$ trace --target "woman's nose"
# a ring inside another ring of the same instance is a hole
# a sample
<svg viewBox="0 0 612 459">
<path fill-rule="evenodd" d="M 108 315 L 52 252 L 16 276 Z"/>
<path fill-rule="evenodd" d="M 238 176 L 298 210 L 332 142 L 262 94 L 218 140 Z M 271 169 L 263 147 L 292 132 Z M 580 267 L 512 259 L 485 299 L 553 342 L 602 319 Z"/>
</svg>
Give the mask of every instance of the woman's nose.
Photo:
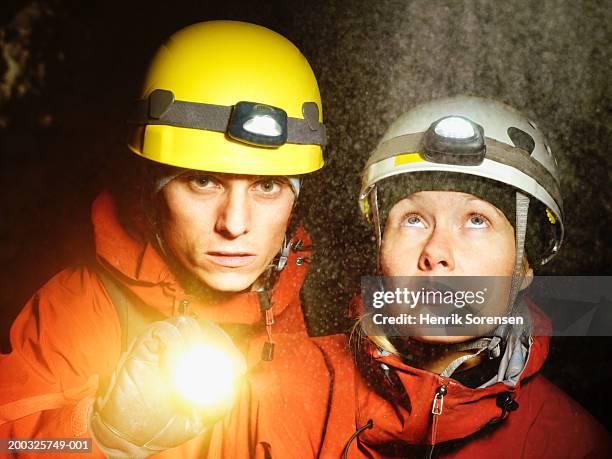
<svg viewBox="0 0 612 459">
<path fill-rule="evenodd" d="M 418 266 L 421 271 L 428 272 L 436 272 L 447 273 L 453 271 L 455 267 L 451 240 L 450 242 L 450 236 L 446 230 L 436 227 L 424 246 L 418 261 Z"/>
</svg>

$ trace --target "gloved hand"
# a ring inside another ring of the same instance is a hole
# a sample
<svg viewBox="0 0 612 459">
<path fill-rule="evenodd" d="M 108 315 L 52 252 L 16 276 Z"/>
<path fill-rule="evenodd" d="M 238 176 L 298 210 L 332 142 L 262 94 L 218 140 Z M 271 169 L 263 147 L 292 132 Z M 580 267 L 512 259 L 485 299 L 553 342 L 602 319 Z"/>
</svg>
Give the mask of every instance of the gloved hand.
<svg viewBox="0 0 612 459">
<path fill-rule="evenodd" d="M 247 370 L 244 358 L 224 331 L 212 322 L 199 321 L 189 316 L 177 316 L 150 325 L 121 357 L 109 385 L 104 394 L 99 394 L 90 417 L 90 429 L 98 445 L 110 457 L 144 457 L 177 446 L 198 435 L 224 415 L 231 406 L 233 399 L 231 391 L 217 400 L 213 397 L 204 403 L 193 402 L 180 394 L 172 375 L 175 364 L 187 350 L 205 346 L 216 350 L 213 356 L 222 357 L 221 366 L 232 365 L 240 376 Z M 215 362 L 199 361 L 189 363 L 204 372 L 202 382 L 204 386 L 219 376 L 219 359 Z M 200 360 L 209 360 L 206 353 L 200 353 Z"/>
</svg>

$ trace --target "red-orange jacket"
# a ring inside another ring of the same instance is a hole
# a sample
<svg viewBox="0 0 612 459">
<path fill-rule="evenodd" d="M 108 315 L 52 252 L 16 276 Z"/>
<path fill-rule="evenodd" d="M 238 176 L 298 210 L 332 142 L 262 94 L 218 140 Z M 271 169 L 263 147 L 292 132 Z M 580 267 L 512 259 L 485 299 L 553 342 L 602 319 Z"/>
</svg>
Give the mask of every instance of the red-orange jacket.
<svg viewBox="0 0 612 459">
<path fill-rule="evenodd" d="M 321 452 L 322 457 L 337 457 L 338 438 L 345 435 L 347 424 L 352 423 L 354 430 L 372 421 L 372 429 L 364 429 L 350 445 L 348 458 L 428 458 L 428 445 L 434 444 L 433 457 L 465 459 L 494 457 L 498 459 L 513 458 L 612 458 L 611 438 L 607 431 L 576 402 L 538 373 L 547 358 L 550 336 L 534 336 L 526 363 L 517 384 L 513 386 L 500 381 L 484 388 L 470 388 L 453 379 L 407 365 L 394 355 L 384 355 L 368 341 L 364 342 L 356 358 L 378 367 L 382 364 L 395 376 L 393 384 L 387 377 L 365 379 L 355 367 L 345 337 L 333 336 L 318 339 L 321 346 L 326 349 L 334 372 L 334 380 L 343 382 L 341 387 L 334 387 L 332 407 L 326 430 L 326 441 Z M 550 326 L 547 318 L 531 303 L 534 320 L 534 329 L 545 330 Z M 435 394 L 443 384 L 447 390 L 442 406 L 438 405 L 439 416 L 432 413 Z M 517 403 L 515 411 L 507 411 L 502 421 L 502 400 L 509 396 Z"/>
<path fill-rule="evenodd" d="M 288 262 L 273 290 L 272 298 L 275 321 L 272 338 L 276 345 L 273 361 L 261 361 L 262 346 L 267 337 L 256 292 L 240 294 L 230 302 L 214 305 L 201 304 L 183 290 L 156 249 L 127 232 L 118 219 L 115 203 L 109 194 L 103 194 L 93 203 L 92 212 L 97 256 L 135 296 L 165 316 L 176 314 L 178 306 L 183 300 L 189 301 L 191 310 L 203 318 L 234 329 L 237 345 L 247 357 L 249 371 L 233 409 L 207 433 L 178 447 L 164 452 L 158 457 L 175 457 L 240 458 L 244 457 L 309 458 L 316 457 L 323 441 L 332 376 L 325 354 L 307 334 L 301 308 L 299 292 L 307 271 L 307 263 L 296 263 L 297 257 L 309 258 L 309 238 L 302 229 L 295 236 L 304 242 L 304 250 L 291 252 Z M 85 266 L 60 272 L 38 291 L 25 306 L 11 328 L 12 353 L 0 356 L 0 438 L 27 438 L 90 437 L 87 427 L 87 413 L 99 387 L 112 375 L 121 352 L 121 331 L 117 313 L 95 269 Z M 83 454 L 87 458 L 101 457 L 102 453 L 94 446 L 94 454 Z"/>
</svg>

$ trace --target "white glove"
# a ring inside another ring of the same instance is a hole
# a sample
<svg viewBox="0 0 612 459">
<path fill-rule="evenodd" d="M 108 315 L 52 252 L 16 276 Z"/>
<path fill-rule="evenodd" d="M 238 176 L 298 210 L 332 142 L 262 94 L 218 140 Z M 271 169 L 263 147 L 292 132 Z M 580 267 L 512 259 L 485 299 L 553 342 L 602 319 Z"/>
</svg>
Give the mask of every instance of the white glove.
<svg viewBox="0 0 612 459">
<path fill-rule="evenodd" d="M 190 316 L 177 316 L 150 325 L 121 357 L 106 392 L 98 397 L 90 418 L 90 429 L 98 445 L 110 457 L 123 458 L 144 457 L 179 445 L 200 434 L 226 413 L 232 405 L 233 397 L 227 396 L 213 402 L 209 401 L 204 405 L 192 402 L 181 396 L 172 380 L 172 367 L 186 350 L 205 344 L 219 351 L 215 355 L 220 355 L 233 365 L 239 375 L 245 373 L 246 365 L 244 359 L 227 334 L 218 326 L 210 322 L 198 321 Z M 204 378 L 201 382 L 205 383 L 218 374 L 215 362 L 195 361 L 192 366 L 204 372 Z"/>
</svg>

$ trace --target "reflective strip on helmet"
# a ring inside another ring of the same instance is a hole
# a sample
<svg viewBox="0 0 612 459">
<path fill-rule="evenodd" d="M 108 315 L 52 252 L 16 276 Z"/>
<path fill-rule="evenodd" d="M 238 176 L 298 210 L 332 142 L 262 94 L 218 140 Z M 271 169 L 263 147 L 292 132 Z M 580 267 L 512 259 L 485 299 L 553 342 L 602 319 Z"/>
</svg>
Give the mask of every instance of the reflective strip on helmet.
<svg viewBox="0 0 612 459">
<path fill-rule="evenodd" d="M 412 163 L 416 162 L 420 162 L 424 161 L 424 160 L 418 152 L 414 152 L 412 153 L 408 153 L 397 155 L 395 158 L 395 165 L 398 166 L 404 164 Z"/>
</svg>

